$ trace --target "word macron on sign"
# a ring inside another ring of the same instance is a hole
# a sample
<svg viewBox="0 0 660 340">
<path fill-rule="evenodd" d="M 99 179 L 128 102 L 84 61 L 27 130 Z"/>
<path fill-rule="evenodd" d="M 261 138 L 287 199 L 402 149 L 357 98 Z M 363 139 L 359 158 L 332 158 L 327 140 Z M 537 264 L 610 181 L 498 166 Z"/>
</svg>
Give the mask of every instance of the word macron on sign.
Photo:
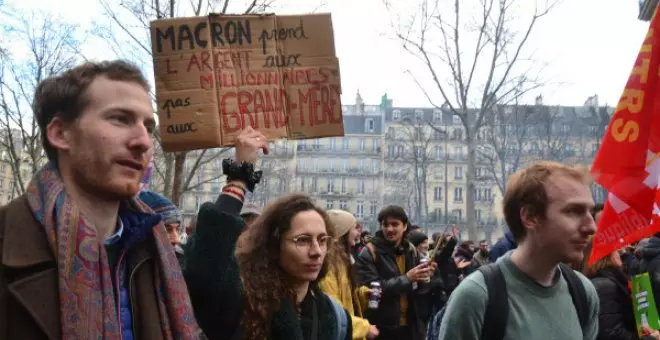
<svg viewBox="0 0 660 340">
<path fill-rule="evenodd" d="M 271 140 L 283 138 L 299 139 L 340 136 L 344 135 L 341 99 L 341 84 L 338 60 L 336 56 L 331 18 L 329 13 L 297 16 L 254 15 L 242 16 L 213 16 L 156 20 L 151 23 L 151 32 L 159 121 L 163 148 L 167 151 L 182 151 L 233 145 L 239 132 L 247 126 L 260 130 Z"/>
</svg>

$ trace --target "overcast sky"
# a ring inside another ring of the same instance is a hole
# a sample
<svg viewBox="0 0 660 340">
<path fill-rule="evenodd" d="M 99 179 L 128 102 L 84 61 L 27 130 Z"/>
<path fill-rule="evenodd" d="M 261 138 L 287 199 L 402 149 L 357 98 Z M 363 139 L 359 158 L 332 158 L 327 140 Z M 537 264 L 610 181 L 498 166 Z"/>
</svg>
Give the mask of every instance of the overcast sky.
<svg viewBox="0 0 660 340">
<path fill-rule="evenodd" d="M 543 68 L 543 75 L 550 83 L 536 94 L 543 94 L 545 102 L 551 104 L 582 105 L 589 95 L 599 94 L 601 104 L 616 105 L 649 23 L 637 20 L 638 5 L 636 0 L 565 0 L 562 4 L 540 22 L 533 36 L 529 50 L 534 51 L 534 57 Z M 391 36 L 390 18 L 381 0 L 327 0 L 320 12 L 332 12 L 336 47 L 340 62 L 344 104 L 352 104 L 358 88 L 367 103 L 378 104 L 383 93 L 387 93 L 397 106 L 429 106 L 429 102 L 406 71 L 421 72 L 420 65 L 412 62 L 399 45 Z M 93 20 L 100 20 L 101 9 L 96 1 L 62 0 L 57 1 L 39 0 L 8 0 L 7 3 L 22 8 L 48 10 L 88 29 Z M 279 0 L 280 13 L 303 13 L 314 9 L 319 6 L 311 0 Z M 112 51 L 104 49 L 104 45 L 92 41 L 85 49 L 85 53 L 94 58 L 112 57 Z"/>
</svg>

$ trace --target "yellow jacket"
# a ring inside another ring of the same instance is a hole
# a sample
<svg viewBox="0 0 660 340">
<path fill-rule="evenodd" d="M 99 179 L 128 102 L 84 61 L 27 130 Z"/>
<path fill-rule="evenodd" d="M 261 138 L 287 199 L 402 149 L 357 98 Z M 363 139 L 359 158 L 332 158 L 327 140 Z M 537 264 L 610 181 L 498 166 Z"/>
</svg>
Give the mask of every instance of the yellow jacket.
<svg viewBox="0 0 660 340">
<path fill-rule="evenodd" d="M 321 290 L 342 304 L 342 305 L 350 314 L 352 318 L 352 339 L 359 340 L 366 339 L 368 332 L 369 334 L 370 324 L 366 319 L 362 318 L 362 305 L 366 303 L 369 287 L 361 287 L 352 293 L 351 288 L 350 281 L 347 275 L 347 271 L 343 263 L 333 263 L 330 267 L 327 274 L 319 283 Z M 355 311 L 353 305 L 354 300 L 359 310 Z"/>
</svg>

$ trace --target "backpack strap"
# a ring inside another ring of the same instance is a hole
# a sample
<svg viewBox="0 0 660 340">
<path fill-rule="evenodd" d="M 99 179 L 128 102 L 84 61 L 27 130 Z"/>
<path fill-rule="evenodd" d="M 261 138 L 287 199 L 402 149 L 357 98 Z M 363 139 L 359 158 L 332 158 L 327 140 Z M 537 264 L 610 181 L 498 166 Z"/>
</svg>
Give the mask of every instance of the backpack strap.
<svg viewBox="0 0 660 340">
<path fill-rule="evenodd" d="M 328 295 L 324 293 L 329 300 L 336 318 L 337 322 L 337 340 L 345 340 L 348 336 L 347 331 L 348 333 L 348 319 L 343 307 L 340 303 Z"/>
<path fill-rule="evenodd" d="M 483 274 L 488 293 L 488 301 L 484 315 L 484 319 L 481 334 L 481 339 L 488 340 L 500 340 L 504 339 L 508 320 L 509 308 L 508 296 L 505 278 L 498 264 L 494 263 L 477 268 Z"/>
<path fill-rule="evenodd" d="M 559 266 L 562 274 L 567 283 L 569 291 L 575 307 L 581 326 L 584 331 L 588 318 L 588 304 L 586 291 L 582 281 L 572 268 L 561 262 Z"/>
</svg>

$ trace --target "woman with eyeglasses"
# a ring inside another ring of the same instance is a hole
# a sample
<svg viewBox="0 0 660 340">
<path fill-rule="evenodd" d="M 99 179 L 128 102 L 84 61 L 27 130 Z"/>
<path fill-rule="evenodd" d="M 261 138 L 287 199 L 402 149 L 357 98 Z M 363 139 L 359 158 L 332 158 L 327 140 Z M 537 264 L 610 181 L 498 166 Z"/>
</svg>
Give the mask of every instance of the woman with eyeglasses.
<svg viewBox="0 0 660 340">
<path fill-rule="evenodd" d="M 184 273 L 197 321 L 209 339 L 258 340 L 350 340 L 352 331 L 350 315 L 336 302 L 319 289 L 318 282 L 327 272 L 327 254 L 335 236 L 326 212 L 314 205 L 310 197 L 302 194 L 291 194 L 275 199 L 247 229 L 239 215 L 246 191 L 252 191 L 260 178 L 260 172 L 254 172 L 254 166 L 259 148 L 267 152 L 264 135 L 247 127 L 238 137 L 236 143 L 236 161 L 227 160 L 223 161 L 223 171 L 227 176 L 227 184 L 215 204 L 206 203 L 199 209 L 197 227 L 187 246 Z"/>
</svg>

